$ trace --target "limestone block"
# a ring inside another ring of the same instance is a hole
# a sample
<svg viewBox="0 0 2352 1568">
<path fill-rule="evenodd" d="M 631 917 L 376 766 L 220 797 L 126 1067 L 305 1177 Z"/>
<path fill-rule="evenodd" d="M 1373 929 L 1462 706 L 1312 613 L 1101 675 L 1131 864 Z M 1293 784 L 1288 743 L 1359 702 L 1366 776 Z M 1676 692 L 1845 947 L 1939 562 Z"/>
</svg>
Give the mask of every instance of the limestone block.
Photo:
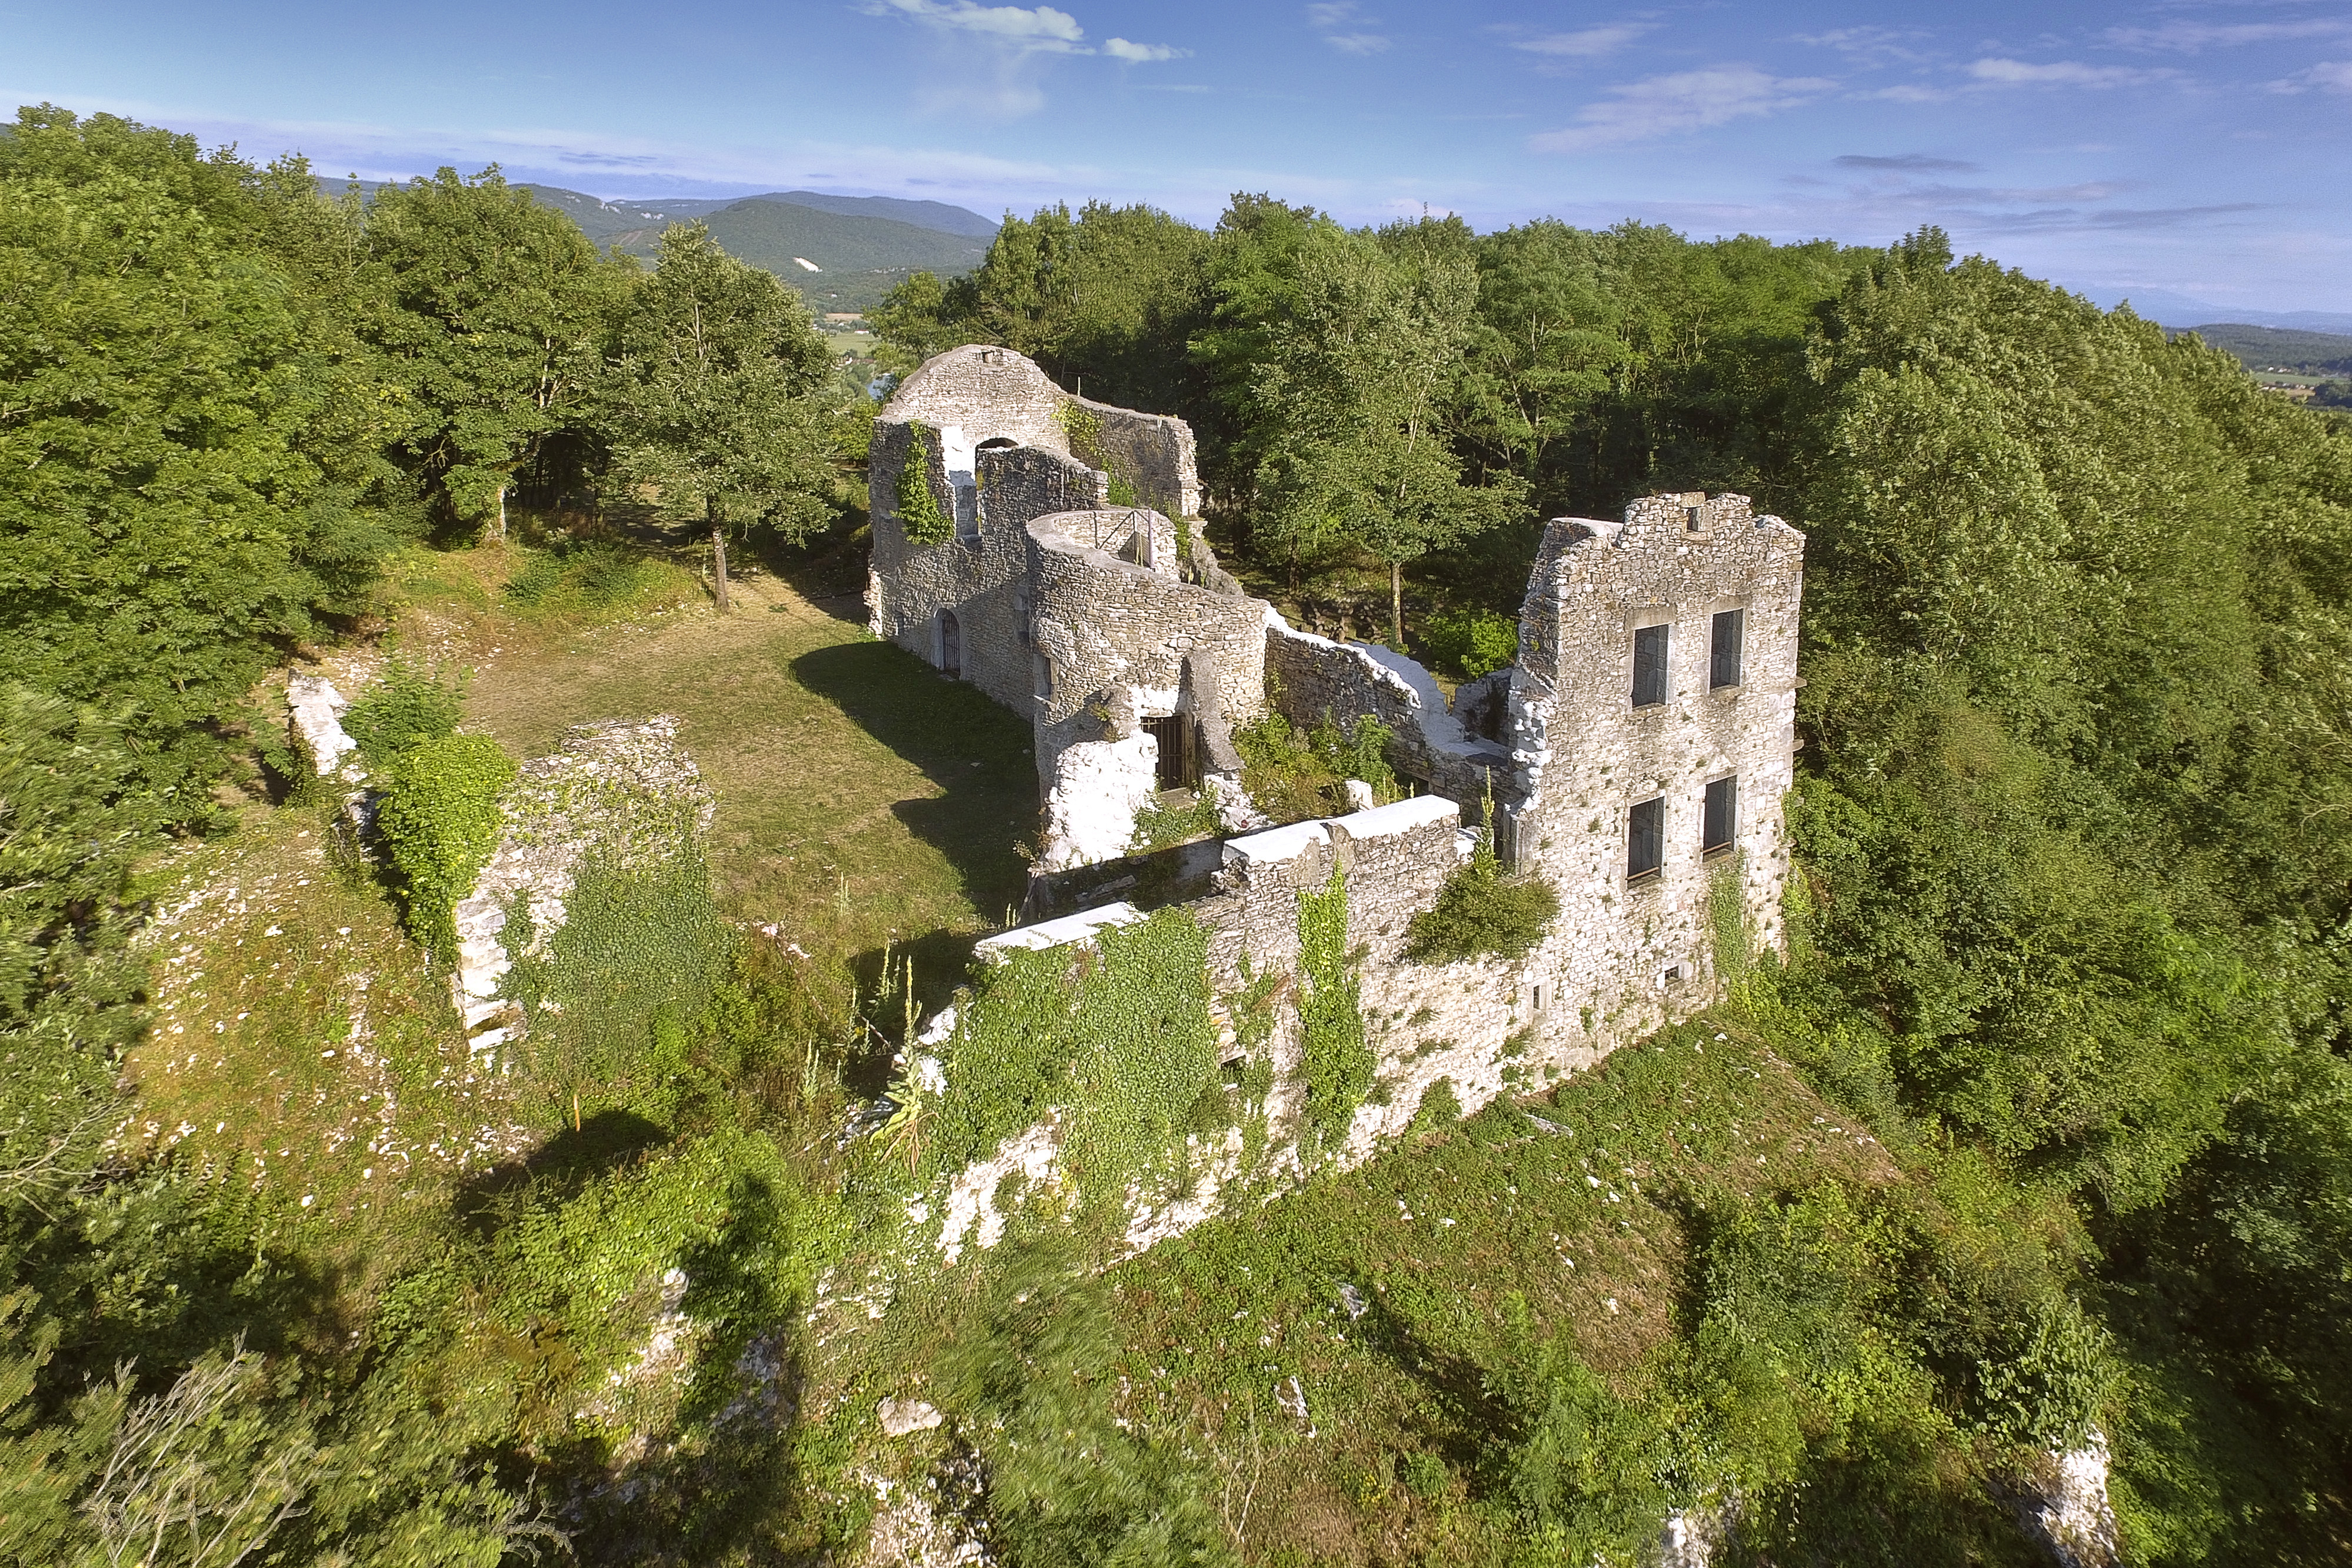
<svg viewBox="0 0 2352 1568">
<path fill-rule="evenodd" d="M 320 778 L 341 778 L 349 782 L 358 783 L 361 774 L 356 744 L 339 723 L 352 705 L 325 676 L 297 673 L 289 676 L 287 692 L 293 738 Z"/>
</svg>

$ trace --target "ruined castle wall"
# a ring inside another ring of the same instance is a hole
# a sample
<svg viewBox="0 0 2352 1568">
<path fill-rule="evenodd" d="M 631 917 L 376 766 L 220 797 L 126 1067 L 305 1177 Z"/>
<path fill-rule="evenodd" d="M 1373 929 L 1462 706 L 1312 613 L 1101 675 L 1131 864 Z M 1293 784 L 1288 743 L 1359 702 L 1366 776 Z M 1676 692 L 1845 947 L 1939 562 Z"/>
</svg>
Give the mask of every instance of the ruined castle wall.
<svg viewBox="0 0 2352 1568">
<path fill-rule="evenodd" d="M 1312 727 L 1328 714 L 1343 726 L 1357 716 L 1373 716 L 1395 732 L 1390 760 L 1402 775 L 1475 811 L 1491 785 L 1498 801 L 1516 800 L 1516 769 L 1507 749 L 1466 732 L 1447 709 L 1442 692 L 1417 664 L 1387 649 L 1343 643 L 1293 629 L 1277 618 L 1268 620 L 1265 663 L 1278 687 L 1275 705 L 1294 726 Z"/>
<path fill-rule="evenodd" d="M 898 386 L 881 417 L 893 422 L 919 421 L 934 428 L 957 426 L 973 445 L 995 438 L 1067 454 L 1069 442 L 1057 414 L 1068 397 L 1035 363 L 1011 350 L 982 345 L 965 345 L 929 360 Z"/>
<path fill-rule="evenodd" d="M 977 529 L 938 545 L 922 545 L 908 538 L 897 515 L 897 479 L 915 434 L 908 423 L 877 422 L 870 461 L 872 545 L 868 598 L 871 630 L 936 666 L 946 667 L 950 651 L 943 615 L 954 616 L 955 673 L 1017 712 L 1028 712 L 1032 682 L 1024 586 L 1027 565 L 1027 540 L 1019 525 L 995 526 L 982 507 Z M 958 498 L 948 480 L 940 431 L 926 429 L 922 434 L 930 488 L 944 516 L 954 517 Z"/>
<path fill-rule="evenodd" d="M 1356 1161 L 1406 1128 L 1431 1086 L 1446 1079 L 1466 1113 L 1502 1093 L 1528 1092 L 1598 1060 L 1601 1052 L 1584 1040 L 1541 1041 L 1532 1031 L 1525 966 L 1492 958 L 1429 965 L 1407 957 L 1412 918 L 1433 904 L 1448 878 L 1468 859 L 1473 842 L 1453 801 L 1423 796 L 1344 817 L 1303 822 L 1228 841 L 1220 893 L 1187 906 L 1207 929 L 1213 985 L 1225 994 L 1245 986 L 1239 963 L 1245 953 L 1255 974 L 1271 968 L 1298 975 L 1298 897 L 1325 889 L 1335 862 L 1341 867 L 1348 895 L 1348 948 L 1359 954 L 1360 1008 L 1377 1062 L 1375 1089 L 1356 1114 L 1343 1157 Z M 1300 1066 L 1295 1018 L 1276 1033 L 1276 1064 L 1282 1082 L 1296 1084 Z M 1297 1111 L 1295 1096 L 1278 1108 L 1285 1114 Z"/>
<path fill-rule="evenodd" d="M 1511 696 L 1511 743 L 1525 767 L 1526 799 L 1513 810 L 1516 862 L 1549 878 L 1561 894 L 1561 917 L 1526 966 L 1525 985 L 1545 987 L 1542 1010 L 1527 998 L 1546 1059 L 1577 1047 L 1602 1052 L 1703 1007 L 1714 993 L 1716 967 L 1708 895 L 1718 878 L 1735 891 L 1757 943 L 1781 946 L 1780 901 L 1789 871 L 1781 805 L 1790 785 L 1803 536 L 1779 518 L 1755 517 L 1744 497 L 1664 496 L 1635 503 L 1623 525 L 1561 518 L 1549 528 L 1522 616 L 1522 660 Z M 1666 700 L 1640 709 L 1633 706 L 1634 630 L 1668 625 Z M 1640 880 L 1628 878 L 1628 824 L 1636 803 L 1664 800 L 1663 868 Z M 1738 779 L 1738 830 L 1728 853 L 1701 853 L 1706 784 L 1725 777 Z M 1715 612 L 1746 612 L 1739 684 L 1710 688 L 1710 630 Z"/>
<path fill-rule="evenodd" d="M 1033 618 L 1038 648 L 1051 662 L 1051 689 L 1041 706 L 1045 723 L 1055 724 L 1108 703 L 1122 730 L 1145 715 L 1191 710 L 1182 703 L 1188 654 L 1196 671 L 1210 669 L 1219 709 L 1235 723 L 1264 710 L 1265 608 L 1255 601 L 1221 594 L 1175 580 L 1172 561 L 1158 571 L 1086 546 L 1100 524 L 1108 538 L 1120 538 L 1132 514 L 1121 511 L 1068 514 L 1034 520 L 1030 528 Z M 1172 556 L 1173 535 L 1167 519 L 1147 514 L 1144 519 Z"/>
<path fill-rule="evenodd" d="M 1048 514 L 1108 507 L 1108 476 L 1060 453 L 1043 447 L 1023 446 L 977 452 L 978 502 L 982 531 L 1003 530 L 1018 537 L 1028 522 Z"/>
<path fill-rule="evenodd" d="M 1173 517 L 1198 517 L 1202 493 L 1198 477 L 1194 438 L 1186 421 L 1172 416 L 1145 413 L 1081 399 L 1070 399 L 1100 423 L 1100 457 L 1117 467 L 1135 486 L 1138 503 Z"/>
</svg>

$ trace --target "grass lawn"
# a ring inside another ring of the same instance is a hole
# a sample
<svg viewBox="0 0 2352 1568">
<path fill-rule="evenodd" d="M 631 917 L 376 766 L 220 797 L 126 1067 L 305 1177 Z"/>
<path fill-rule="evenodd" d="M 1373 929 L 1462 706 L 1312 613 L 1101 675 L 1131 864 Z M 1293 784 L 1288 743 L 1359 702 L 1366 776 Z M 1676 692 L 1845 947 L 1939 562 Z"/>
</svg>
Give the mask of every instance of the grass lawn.
<svg viewBox="0 0 2352 1568">
<path fill-rule="evenodd" d="M 732 613 L 719 617 L 683 568 L 666 564 L 629 613 L 604 621 L 562 612 L 522 613 L 500 603 L 498 588 L 520 570 L 514 550 L 488 548 L 422 559 L 402 583 L 412 605 L 400 636 L 477 671 L 467 692 L 467 726 L 493 735 L 518 758 L 551 751 L 565 727 L 596 719 L 676 716 L 683 743 L 719 797 L 712 858 L 725 911 L 818 956 L 852 959 L 892 940 L 918 939 L 919 985 L 940 995 L 960 976 L 972 939 L 1001 925 L 1025 891 L 1025 866 L 1013 846 L 1037 831 L 1038 792 L 1026 722 L 864 630 L 864 605 L 836 580 L 800 585 L 764 572 L 734 582 Z"/>
</svg>

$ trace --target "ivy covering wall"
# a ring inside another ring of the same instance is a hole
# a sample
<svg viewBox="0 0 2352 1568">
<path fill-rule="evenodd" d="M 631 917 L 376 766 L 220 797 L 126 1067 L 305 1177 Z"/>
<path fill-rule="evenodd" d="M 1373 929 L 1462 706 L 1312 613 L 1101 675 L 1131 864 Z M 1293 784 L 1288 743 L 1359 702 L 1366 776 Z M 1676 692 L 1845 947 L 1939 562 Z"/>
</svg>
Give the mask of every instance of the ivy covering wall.
<svg viewBox="0 0 2352 1568">
<path fill-rule="evenodd" d="M 932 1175 L 992 1156 L 1005 1139 L 1063 1112 L 1065 1159 L 1085 1208 L 1106 1217 L 1139 1185 L 1150 1196 L 1181 1182 L 1184 1136 L 1194 1105 L 1216 1082 L 1217 1055 L 1202 928 L 1183 910 L 1171 907 L 1130 927 L 1099 931 L 1093 948 L 1018 953 L 988 973 L 964 1009 L 942 1061 L 947 1084 L 929 1114 L 919 1166 Z"/>
<path fill-rule="evenodd" d="M 1347 892 L 1343 871 L 1336 862 L 1328 883 L 1320 893 L 1301 894 L 1297 921 L 1301 946 L 1303 1066 L 1307 1094 L 1301 1153 L 1312 1156 L 1335 1147 L 1344 1139 L 1355 1113 L 1372 1085 L 1377 1061 L 1367 1039 L 1360 1005 L 1360 984 L 1347 946 Z"/>
</svg>

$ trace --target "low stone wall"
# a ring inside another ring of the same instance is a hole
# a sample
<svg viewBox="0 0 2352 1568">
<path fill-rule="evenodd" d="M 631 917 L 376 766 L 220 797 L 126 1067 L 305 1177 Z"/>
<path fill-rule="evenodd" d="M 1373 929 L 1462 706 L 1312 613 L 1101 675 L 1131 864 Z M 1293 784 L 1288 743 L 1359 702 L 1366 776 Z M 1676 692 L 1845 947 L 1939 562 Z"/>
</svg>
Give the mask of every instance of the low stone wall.
<svg viewBox="0 0 2352 1568">
<path fill-rule="evenodd" d="M 451 990 L 477 1056 L 494 1054 L 520 1023 L 520 1013 L 499 992 L 513 962 L 502 938 L 519 902 L 528 900 L 532 931 L 531 953 L 541 953 L 562 925 L 578 868 L 592 853 L 605 864 L 647 867 L 686 851 L 709 832 L 716 804 L 694 761 L 677 743 L 675 718 L 660 715 L 641 723 L 613 721 L 567 730 L 557 753 L 525 762 L 500 805 L 504 821 L 499 843 L 469 894 L 453 912 L 460 946 Z"/>
<path fill-rule="evenodd" d="M 1297 823 L 1189 850 L 1214 852 L 1219 861 L 1211 894 L 1183 905 L 1205 928 L 1212 992 L 1230 998 L 1269 971 L 1287 977 L 1267 1044 L 1276 1082 L 1267 1101 L 1270 1136 L 1257 1166 L 1244 1170 L 1239 1132 L 1193 1151 L 1195 1181 L 1189 1194 L 1130 1214 L 1128 1239 L 1138 1249 L 1189 1228 L 1216 1211 L 1216 1192 L 1227 1181 L 1300 1174 L 1295 1128 L 1303 1100 L 1301 1034 L 1296 1008 L 1300 897 L 1324 891 L 1337 866 L 1348 893 L 1347 944 L 1360 988 L 1360 1010 L 1377 1064 L 1373 1092 L 1356 1114 L 1336 1158 L 1344 1166 L 1360 1163 L 1408 1128 L 1429 1092 L 1443 1079 L 1465 1114 L 1504 1093 L 1529 1092 L 1600 1059 L 1599 1049 L 1545 1047 L 1530 1029 L 1522 965 L 1493 960 L 1423 965 L 1406 956 L 1411 923 L 1470 855 L 1473 841 L 1454 802 L 1420 796 L 1350 815 Z M 1089 943 L 1100 926 L 1131 925 L 1144 916 L 1133 902 L 1119 902 L 1002 933 L 979 944 L 983 961 L 1017 950 Z M 1048 1161 L 1057 1124 L 1046 1123 L 1007 1141 L 1028 1168 Z M 975 1212 L 955 1226 L 956 1245 L 988 1244 L 987 1215 Z"/>
</svg>

